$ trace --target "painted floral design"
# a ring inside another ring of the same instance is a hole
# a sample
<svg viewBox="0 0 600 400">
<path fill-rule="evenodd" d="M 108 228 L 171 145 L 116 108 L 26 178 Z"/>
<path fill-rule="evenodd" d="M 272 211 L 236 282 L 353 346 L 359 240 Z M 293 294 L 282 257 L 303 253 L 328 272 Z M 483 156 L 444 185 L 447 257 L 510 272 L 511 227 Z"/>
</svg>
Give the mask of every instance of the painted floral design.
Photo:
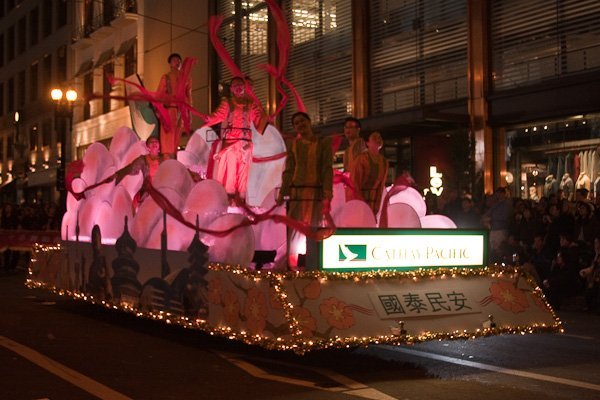
<svg viewBox="0 0 600 400">
<path fill-rule="evenodd" d="M 231 290 L 227 290 L 223 295 L 223 317 L 226 324 L 230 327 L 236 326 L 239 320 L 240 304 L 235 292 Z"/>
<path fill-rule="evenodd" d="M 351 327 L 356 323 L 351 309 L 342 301 L 336 298 L 332 297 L 324 300 L 319 307 L 320 313 L 327 321 L 330 326 L 339 329 L 347 329 Z"/>
<path fill-rule="evenodd" d="M 244 307 L 244 313 L 246 320 L 247 327 L 252 335 L 260 334 L 265 330 L 266 320 L 268 313 L 268 309 L 266 296 L 261 291 L 255 287 L 253 287 L 248 291 Z"/>
<path fill-rule="evenodd" d="M 503 281 L 493 282 L 490 288 L 491 296 L 491 300 L 503 309 L 516 314 L 524 311 L 530 306 L 524 293 L 513 285 L 512 282 Z"/>
<path fill-rule="evenodd" d="M 222 284 L 221 279 L 215 278 L 208 281 L 208 285 L 207 292 L 208 301 L 212 304 L 221 304 L 221 296 Z"/>
<path fill-rule="evenodd" d="M 303 291 L 304 297 L 307 299 L 318 299 L 321 293 L 321 285 L 318 279 L 314 279 L 309 282 L 305 287 L 304 285 Z"/>
<path fill-rule="evenodd" d="M 293 309 L 292 314 L 293 318 L 297 320 L 300 328 L 302 332 L 302 336 L 308 338 L 313 336 L 313 334 L 317 327 L 316 324 L 316 319 L 313 317 L 308 309 L 301 307 L 297 307 Z"/>
</svg>

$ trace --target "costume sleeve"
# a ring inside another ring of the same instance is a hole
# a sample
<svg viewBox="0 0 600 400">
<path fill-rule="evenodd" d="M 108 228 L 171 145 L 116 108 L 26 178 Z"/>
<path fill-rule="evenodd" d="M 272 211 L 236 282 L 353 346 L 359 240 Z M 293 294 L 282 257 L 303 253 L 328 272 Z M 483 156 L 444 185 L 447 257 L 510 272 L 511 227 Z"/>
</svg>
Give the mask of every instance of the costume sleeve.
<svg viewBox="0 0 600 400">
<path fill-rule="evenodd" d="M 290 196 L 290 189 L 294 173 L 296 167 L 296 163 L 294 150 L 295 148 L 294 141 L 290 141 L 287 145 L 287 154 L 285 168 L 282 174 L 282 182 L 280 192 L 278 198 L 282 201 L 284 196 Z"/>
<path fill-rule="evenodd" d="M 332 143 L 330 137 L 325 137 L 320 140 L 319 157 L 319 163 L 321 167 L 321 175 L 322 191 L 322 195 L 324 199 L 332 199 L 333 195 L 333 160 Z"/>
<path fill-rule="evenodd" d="M 387 178 L 389 169 L 389 162 L 388 160 L 384 158 L 384 171 L 382 177 L 381 185 L 382 191 L 384 187 L 385 188 Z"/>
<path fill-rule="evenodd" d="M 355 197 L 358 199 L 364 200 L 361 191 L 364 187 L 368 171 L 367 158 L 361 155 L 355 159 L 352 170 L 350 172 L 350 177 L 353 183 L 356 190 Z"/>
<path fill-rule="evenodd" d="M 213 114 L 212 114 L 205 119 L 205 126 L 211 126 L 222 122 L 226 120 L 229 112 L 229 104 L 227 100 L 223 100 Z"/>
<path fill-rule="evenodd" d="M 188 104 L 188 105 L 192 106 L 192 81 L 190 77 L 187 81 L 187 83 L 185 93 L 186 101 Z"/>
<path fill-rule="evenodd" d="M 375 204 L 378 211 L 381 203 L 381 199 L 383 195 L 385 188 L 386 181 L 389 168 L 389 163 L 387 159 L 383 158 L 383 167 L 381 172 L 380 170 L 380 181 L 377 187 L 375 188 L 377 192 L 376 191 Z"/>
<path fill-rule="evenodd" d="M 252 110 L 252 121 L 256 129 L 259 133 L 263 134 L 265 129 L 268 122 L 268 117 L 261 106 L 253 103 Z"/>
<path fill-rule="evenodd" d="M 161 77 L 157 91 L 158 93 L 162 94 L 166 94 L 167 92 L 167 83 L 166 74 Z"/>
</svg>

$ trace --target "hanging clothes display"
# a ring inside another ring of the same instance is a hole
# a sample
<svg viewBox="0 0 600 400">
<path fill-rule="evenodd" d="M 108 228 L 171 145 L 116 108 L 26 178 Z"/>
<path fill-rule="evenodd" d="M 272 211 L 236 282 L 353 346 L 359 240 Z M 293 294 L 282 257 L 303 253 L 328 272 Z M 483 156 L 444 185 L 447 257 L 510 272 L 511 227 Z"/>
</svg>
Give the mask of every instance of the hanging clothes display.
<svg viewBox="0 0 600 400">
<path fill-rule="evenodd" d="M 581 165 L 582 159 L 582 152 L 578 152 L 580 153 L 576 153 L 573 157 L 573 167 L 572 176 L 577 177 L 578 177 L 580 172 L 582 168 Z"/>
<path fill-rule="evenodd" d="M 565 173 L 562 178 L 561 181 L 560 185 L 560 189 L 563 190 L 563 195 L 565 199 L 572 200 L 573 196 L 574 188 L 574 183 L 569 173 Z"/>
<path fill-rule="evenodd" d="M 595 181 L 598 176 L 598 168 L 600 168 L 600 159 L 598 155 L 598 153 L 595 149 L 590 151 L 589 164 L 588 173 L 590 174 L 590 178 L 592 182 L 596 182 Z"/>
<path fill-rule="evenodd" d="M 581 171 L 575 185 L 575 189 L 583 189 L 581 188 L 588 190 L 589 193 L 591 185 L 590 179 L 586 172 L 585 171 Z"/>
<path fill-rule="evenodd" d="M 557 179 L 562 177 L 563 176 L 565 172 L 564 155 L 559 155 L 557 159 L 557 168 L 556 175 Z"/>
<path fill-rule="evenodd" d="M 552 194 L 554 194 L 557 192 L 559 184 L 553 174 L 549 174 L 545 179 L 544 187 L 543 192 L 543 196 L 547 198 Z"/>
<path fill-rule="evenodd" d="M 571 153 L 567 153 L 565 156 L 564 160 L 565 165 L 564 166 L 564 172 L 569 174 L 571 176 L 578 176 L 574 174 L 574 155 Z"/>
<path fill-rule="evenodd" d="M 549 174 L 554 176 L 555 177 L 560 176 L 557 172 L 557 163 L 558 159 L 557 157 L 551 156 L 552 157 L 548 157 L 547 166 L 548 172 Z"/>
</svg>

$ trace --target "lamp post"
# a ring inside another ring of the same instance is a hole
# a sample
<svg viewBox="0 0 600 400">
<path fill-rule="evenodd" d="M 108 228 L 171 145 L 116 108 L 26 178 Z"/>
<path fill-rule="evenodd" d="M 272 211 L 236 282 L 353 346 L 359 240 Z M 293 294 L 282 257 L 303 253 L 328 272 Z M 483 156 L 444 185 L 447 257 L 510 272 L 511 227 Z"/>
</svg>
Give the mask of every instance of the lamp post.
<svg viewBox="0 0 600 400">
<path fill-rule="evenodd" d="M 14 155 L 15 159 L 20 159 L 23 155 L 22 153 L 24 149 L 25 145 L 21 139 L 19 130 L 20 122 L 21 115 L 20 115 L 19 111 L 15 111 L 14 114 L 14 125 L 15 127 L 13 144 L 17 153 Z"/>
<path fill-rule="evenodd" d="M 77 91 L 70 89 L 64 91 L 59 88 L 53 88 L 50 94 L 55 106 L 55 116 L 54 121 L 55 131 L 57 131 L 57 120 L 62 117 L 67 122 L 64 126 L 58 133 L 61 145 L 60 150 L 59 166 L 56 175 L 56 188 L 60 194 L 60 207 L 62 212 L 66 211 L 66 199 L 65 176 L 67 157 L 67 150 L 69 146 L 67 142 L 68 137 L 71 133 L 73 110 L 73 106 L 78 96 Z"/>
<path fill-rule="evenodd" d="M 16 201 L 19 203 L 22 199 L 23 186 L 26 172 L 26 163 L 27 165 L 25 154 L 26 143 L 22 139 L 19 130 L 22 116 L 19 111 L 15 111 L 13 117 L 14 127 L 15 125 L 13 144 L 14 149 L 12 171 L 13 177 L 16 181 Z"/>
</svg>

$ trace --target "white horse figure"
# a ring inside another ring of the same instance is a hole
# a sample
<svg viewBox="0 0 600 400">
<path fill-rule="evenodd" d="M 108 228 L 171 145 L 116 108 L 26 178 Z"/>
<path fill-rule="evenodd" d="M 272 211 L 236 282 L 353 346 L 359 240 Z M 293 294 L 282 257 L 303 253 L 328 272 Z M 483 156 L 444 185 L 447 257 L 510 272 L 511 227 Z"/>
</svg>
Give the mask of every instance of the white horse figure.
<svg viewBox="0 0 600 400">
<path fill-rule="evenodd" d="M 246 201 L 249 206 L 260 206 L 265 202 L 266 198 L 269 193 L 275 193 L 274 189 L 281 187 L 281 180 L 283 171 L 285 167 L 286 153 L 286 145 L 279 131 L 273 125 L 268 124 L 262 134 L 258 133 L 252 124 L 253 157 L 249 172 Z"/>
</svg>

